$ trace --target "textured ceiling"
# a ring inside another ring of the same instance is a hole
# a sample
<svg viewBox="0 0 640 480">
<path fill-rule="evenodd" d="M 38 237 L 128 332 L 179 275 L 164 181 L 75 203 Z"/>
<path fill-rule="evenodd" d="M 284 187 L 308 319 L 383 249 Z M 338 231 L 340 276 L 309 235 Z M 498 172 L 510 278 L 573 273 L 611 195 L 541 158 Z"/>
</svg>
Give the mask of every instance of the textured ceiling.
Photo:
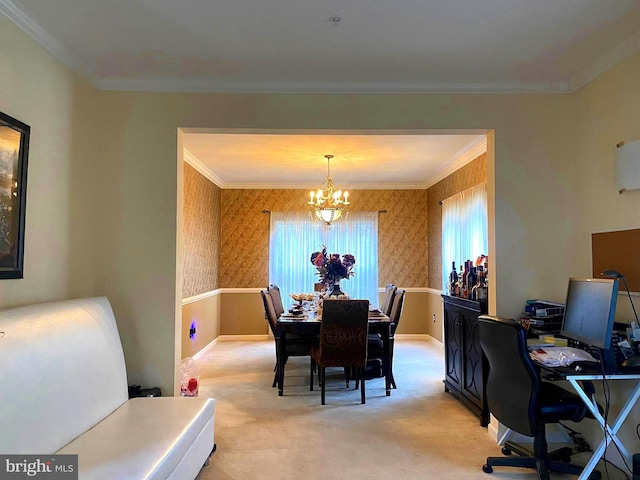
<svg viewBox="0 0 640 480">
<path fill-rule="evenodd" d="M 640 46 L 640 1 L 634 0 L 407 0 L 398 1 L 308 0 L 179 0 L 0 0 L 0 10 L 66 63 L 86 74 L 98 87 L 106 89 L 261 92 L 564 92 L 578 89 Z"/>
</svg>

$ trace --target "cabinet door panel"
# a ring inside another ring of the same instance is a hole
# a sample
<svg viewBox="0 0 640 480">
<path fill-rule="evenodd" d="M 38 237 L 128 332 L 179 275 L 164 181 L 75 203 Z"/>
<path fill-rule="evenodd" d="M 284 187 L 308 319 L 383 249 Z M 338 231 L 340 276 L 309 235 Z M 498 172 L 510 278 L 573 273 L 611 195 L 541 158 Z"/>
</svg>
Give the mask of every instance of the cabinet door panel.
<svg viewBox="0 0 640 480">
<path fill-rule="evenodd" d="M 460 314 L 459 309 L 448 307 L 444 309 L 445 356 L 446 376 L 447 381 L 453 385 L 459 390 L 462 384 L 462 367 L 461 363 L 462 353 L 462 344 L 460 322 Z"/>
<path fill-rule="evenodd" d="M 462 389 L 465 396 L 482 408 L 484 395 L 483 364 L 483 355 L 479 340 L 477 313 L 464 311 L 461 313 L 464 344 L 463 347 L 463 384 Z"/>
</svg>

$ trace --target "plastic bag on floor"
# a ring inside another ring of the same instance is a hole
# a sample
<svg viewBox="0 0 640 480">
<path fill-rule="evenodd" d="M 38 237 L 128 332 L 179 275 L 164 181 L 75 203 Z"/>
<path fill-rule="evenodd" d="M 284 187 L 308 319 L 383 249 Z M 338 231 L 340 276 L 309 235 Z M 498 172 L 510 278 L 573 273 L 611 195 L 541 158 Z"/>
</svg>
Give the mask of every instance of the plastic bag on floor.
<svg viewBox="0 0 640 480">
<path fill-rule="evenodd" d="M 198 397 L 199 383 L 199 377 L 197 364 L 192 357 L 184 358 L 181 363 L 181 396 L 194 397 Z"/>
</svg>

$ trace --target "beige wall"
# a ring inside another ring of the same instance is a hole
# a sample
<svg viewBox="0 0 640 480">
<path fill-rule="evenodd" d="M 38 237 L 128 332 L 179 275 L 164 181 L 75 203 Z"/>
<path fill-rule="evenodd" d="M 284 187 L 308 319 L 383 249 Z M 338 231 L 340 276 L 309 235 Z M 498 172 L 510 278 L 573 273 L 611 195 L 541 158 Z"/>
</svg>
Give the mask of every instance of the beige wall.
<svg viewBox="0 0 640 480">
<path fill-rule="evenodd" d="M 0 280 L 0 308 L 4 308 L 65 298 L 95 294 L 94 282 L 95 254 L 109 256 L 109 251 L 95 252 L 94 233 L 97 200 L 94 194 L 94 179 L 91 170 L 99 146 L 95 144 L 93 127 L 97 113 L 91 109 L 95 91 L 83 80 L 56 61 L 5 17 L 0 14 L 0 86 L 0 111 L 31 126 L 31 142 L 29 152 L 26 207 L 24 278 L 15 280 Z"/>
<path fill-rule="evenodd" d="M 226 293 L 222 295 L 220 316 L 221 320 L 221 335 L 263 335 L 268 334 L 269 330 L 261 297 L 259 293 L 260 289 L 251 290 L 247 291 L 239 291 Z"/>
<path fill-rule="evenodd" d="M 181 337 L 182 341 L 181 350 L 181 358 L 191 357 L 208 345 L 220 335 L 220 322 L 221 296 L 218 294 L 211 294 L 205 298 L 197 301 L 187 303 L 182 305 L 182 316 Z M 190 331 L 191 325 L 195 327 L 196 331 L 194 336 L 190 338 Z"/>
<path fill-rule="evenodd" d="M 178 173 L 178 128 L 420 130 L 494 132 L 495 156 L 487 155 L 488 187 L 495 190 L 495 204 L 490 205 L 490 239 L 493 270 L 493 314 L 518 315 L 524 299 L 534 296 L 557 298 L 570 274 L 589 271 L 589 230 L 638 223 L 638 192 L 631 192 L 619 197 L 607 188 L 612 180 L 608 164 L 615 141 L 637 137 L 639 54 L 634 54 L 575 95 L 409 95 L 183 94 L 92 91 L 66 69 L 56 64 L 26 35 L 1 18 L 0 38 L 3 49 L 0 71 L 2 110 L 32 126 L 32 159 L 29 170 L 25 280 L 0 281 L 3 306 L 88 294 L 107 294 L 114 307 L 125 349 L 130 383 L 161 386 L 165 392 L 174 387 L 181 348 L 175 308 L 180 305 L 181 269 L 177 264 L 178 194 L 182 192 L 182 175 Z"/>
<path fill-rule="evenodd" d="M 573 247 L 576 255 L 580 260 L 566 273 L 580 277 L 591 275 L 591 249 L 590 239 L 592 233 L 640 226 L 640 190 L 633 190 L 620 195 L 615 185 L 613 158 L 616 144 L 621 141 L 640 140 L 640 124 L 637 120 L 640 116 L 640 52 L 629 57 L 585 87 L 575 95 L 576 107 L 576 136 L 573 173 L 580 188 L 576 192 L 574 215 L 580 220 L 576 224 L 577 233 Z M 633 427 L 640 422 L 640 410 L 636 407 L 621 430 L 620 436 L 631 452 L 640 452 L 640 443 Z M 616 385 L 612 390 L 612 410 L 617 411 L 630 394 L 631 385 L 626 386 Z M 634 318 L 627 295 L 618 296 L 617 320 L 628 322 Z M 582 422 L 586 431 L 585 436 L 593 444 L 600 439 L 602 432 L 590 423 Z M 634 297 L 636 309 L 640 311 L 638 297 Z"/>
<path fill-rule="evenodd" d="M 269 329 L 265 316 L 264 310 L 258 288 L 246 288 L 244 289 L 223 289 L 220 295 L 219 330 L 219 335 L 265 335 L 269 333 Z M 421 289 L 409 289 L 405 297 L 402 318 L 397 334 L 416 334 L 421 335 L 428 334 L 442 342 L 441 323 L 442 312 L 433 312 L 438 315 L 438 324 L 432 323 L 432 309 L 436 306 L 430 303 L 431 294 Z M 184 326 L 182 334 L 184 350 L 186 344 L 194 343 L 188 341 L 188 326 Z M 443 309 L 439 294 L 435 296 L 440 300 L 439 311 Z"/>
</svg>

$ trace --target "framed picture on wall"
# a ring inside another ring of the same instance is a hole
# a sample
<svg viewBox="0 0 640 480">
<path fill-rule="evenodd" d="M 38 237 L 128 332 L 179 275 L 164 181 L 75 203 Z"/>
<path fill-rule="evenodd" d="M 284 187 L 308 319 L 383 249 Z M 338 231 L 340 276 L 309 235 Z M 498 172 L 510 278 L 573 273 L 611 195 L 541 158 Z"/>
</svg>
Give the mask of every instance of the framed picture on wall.
<svg viewBox="0 0 640 480">
<path fill-rule="evenodd" d="M 30 130 L 29 126 L 5 114 L 0 111 L 0 279 L 14 279 L 23 278 L 24 249 L 27 168 Z"/>
</svg>

